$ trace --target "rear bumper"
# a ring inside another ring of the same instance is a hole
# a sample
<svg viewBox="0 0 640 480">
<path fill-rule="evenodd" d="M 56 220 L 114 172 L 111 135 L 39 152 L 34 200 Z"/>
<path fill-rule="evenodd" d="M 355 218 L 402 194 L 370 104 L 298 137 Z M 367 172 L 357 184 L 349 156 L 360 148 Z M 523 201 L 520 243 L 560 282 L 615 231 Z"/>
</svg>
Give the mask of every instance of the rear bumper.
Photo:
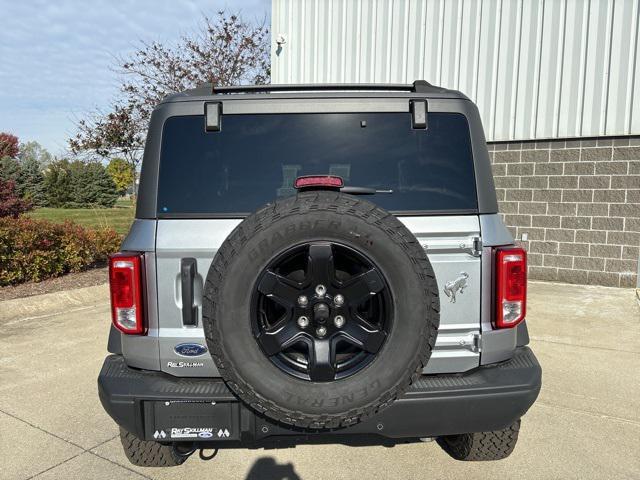
<svg viewBox="0 0 640 480">
<path fill-rule="evenodd" d="M 541 385 L 541 367 L 529 347 L 519 347 L 510 361 L 483 367 L 463 374 L 423 376 L 413 384 L 406 394 L 379 415 L 355 426 L 328 432 L 308 433 L 278 425 L 246 408 L 219 379 L 179 378 L 160 372 L 143 371 L 127 367 L 121 355 L 107 356 L 98 379 L 99 396 L 106 411 L 119 425 L 143 439 L 171 441 L 197 441 L 221 447 L 251 447 L 274 441 L 293 443 L 318 442 L 376 444 L 403 440 L 505 428 L 524 414 L 537 398 Z M 205 432 L 192 438 L 172 434 L 173 427 L 205 428 Z M 212 436 L 206 430 L 213 430 Z"/>
</svg>

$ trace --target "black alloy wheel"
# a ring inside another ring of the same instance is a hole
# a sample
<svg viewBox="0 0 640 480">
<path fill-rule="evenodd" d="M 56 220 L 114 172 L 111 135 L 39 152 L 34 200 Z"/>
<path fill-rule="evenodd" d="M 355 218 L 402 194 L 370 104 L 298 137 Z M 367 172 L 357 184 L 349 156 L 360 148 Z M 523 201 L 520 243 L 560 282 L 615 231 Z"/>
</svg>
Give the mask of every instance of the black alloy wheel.
<svg viewBox="0 0 640 480">
<path fill-rule="evenodd" d="M 392 326 L 392 300 L 386 280 L 370 259 L 354 249 L 338 243 L 317 241 L 298 245 L 287 250 L 270 262 L 258 278 L 252 297 L 251 321 L 253 334 L 263 353 L 281 370 L 297 378 L 313 382 L 328 382 L 349 377 L 368 365 L 382 348 Z"/>
</svg>

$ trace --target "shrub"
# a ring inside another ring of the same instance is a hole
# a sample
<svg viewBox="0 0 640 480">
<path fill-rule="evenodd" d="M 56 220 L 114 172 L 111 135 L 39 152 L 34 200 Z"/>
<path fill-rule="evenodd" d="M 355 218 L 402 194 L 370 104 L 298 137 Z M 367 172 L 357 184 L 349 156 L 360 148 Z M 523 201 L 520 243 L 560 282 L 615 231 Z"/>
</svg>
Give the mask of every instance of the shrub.
<svg viewBox="0 0 640 480">
<path fill-rule="evenodd" d="M 38 281 L 72 272 L 76 272 L 105 263 L 109 254 L 118 251 L 122 239 L 120 235 L 110 229 L 91 230 L 70 222 L 59 224 L 43 220 L 36 220 L 24 217 L 14 219 L 0 217 L 0 287 L 30 281 Z"/>
<path fill-rule="evenodd" d="M 32 209 L 33 207 L 30 201 L 20 198 L 15 189 L 15 185 L 13 181 L 6 181 L 0 178 L 0 217 L 8 217 L 17 218 L 20 214 Z"/>
</svg>

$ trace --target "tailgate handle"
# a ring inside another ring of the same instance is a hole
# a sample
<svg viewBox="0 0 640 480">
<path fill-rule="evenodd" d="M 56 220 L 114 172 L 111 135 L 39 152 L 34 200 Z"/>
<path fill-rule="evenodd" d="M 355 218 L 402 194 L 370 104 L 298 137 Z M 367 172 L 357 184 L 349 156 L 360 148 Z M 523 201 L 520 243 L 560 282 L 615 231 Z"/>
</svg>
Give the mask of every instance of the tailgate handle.
<svg viewBox="0 0 640 480">
<path fill-rule="evenodd" d="M 194 326 L 197 324 L 198 312 L 197 307 L 194 303 L 194 284 L 197 271 L 197 266 L 196 259 L 192 258 L 183 258 L 181 261 L 181 283 L 182 305 L 182 317 L 183 325 Z"/>
</svg>

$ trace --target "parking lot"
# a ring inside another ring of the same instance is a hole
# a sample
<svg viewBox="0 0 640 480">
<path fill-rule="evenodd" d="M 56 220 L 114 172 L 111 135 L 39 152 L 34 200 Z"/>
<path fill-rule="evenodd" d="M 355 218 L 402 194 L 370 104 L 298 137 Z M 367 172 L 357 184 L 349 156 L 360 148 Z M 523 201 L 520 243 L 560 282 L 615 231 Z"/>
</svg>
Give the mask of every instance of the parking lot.
<svg viewBox="0 0 640 480">
<path fill-rule="evenodd" d="M 221 451 L 215 459 L 207 463 L 194 456 L 178 469 L 145 469 L 131 466 L 122 452 L 116 426 L 103 410 L 97 397 L 96 378 L 104 357 L 109 323 L 108 291 L 105 285 L 0 303 L 0 477 L 8 479 L 47 478 L 268 478 L 281 479 L 416 478 L 582 478 L 640 478 L 640 312 L 634 290 L 531 282 L 528 321 L 532 346 L 543 368 L 543 387 L 538 401 L 523 419 L 520 440 L 512 457 L 496 463 L 460 463 L 448 458 L 435 442 L 385 447 L 307 446 L 281 450 Z"/>
</svg>

